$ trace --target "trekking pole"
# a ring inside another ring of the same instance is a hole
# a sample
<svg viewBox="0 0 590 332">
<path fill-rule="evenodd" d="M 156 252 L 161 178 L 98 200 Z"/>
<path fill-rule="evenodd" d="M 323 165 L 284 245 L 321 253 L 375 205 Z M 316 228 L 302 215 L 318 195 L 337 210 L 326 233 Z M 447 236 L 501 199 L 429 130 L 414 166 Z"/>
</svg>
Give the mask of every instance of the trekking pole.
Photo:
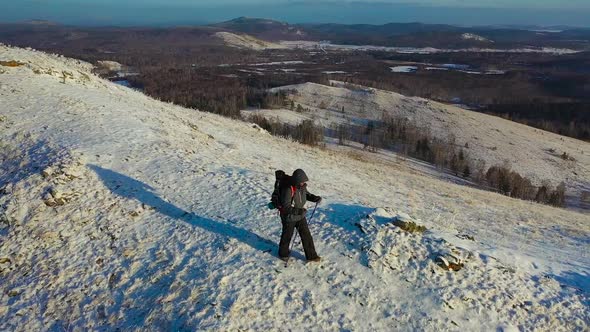
<svg viewBox="0 0 590 332">
<path fill-rule="evenodd" d="M 311 215 L 308 222 L 308 226 L 313 218 L 313 217 L 319 204 L 319 203 L 320 202 L 316 203 Z M 292 242 L 290 246 L 289 252 L 291 251 L 292 247 L 295 242 L 295 240 L 298 234 L 298 232 L 296 232 L 294 237 L 293 238 Z"/>
<path fill-rule="evenodd" d="M 289 251 L 289 256 L 292 250 L 293 245 L 295 242 L 296 237 L 297 239 L 298 231 L 296 231 L 290 244 Z M 318 205 L 319 205 L 319 201 L 315 206 L 313 211 L 310 217 L 309 221 L 311 221 L 314 215 Z M 288 267 L 288 261 L 289 263 L 288 259 L 285 263 L 285 267 Z"/>
<path fill-rule="evenodd" d="M 312 219 L 313 219 L 313 217 L 319 204 L 319 203 L 318 201 L 315 205 L 314 210 L 313 210 L 309 220 L 308 224 L 310 224 Z"/>
</svg>

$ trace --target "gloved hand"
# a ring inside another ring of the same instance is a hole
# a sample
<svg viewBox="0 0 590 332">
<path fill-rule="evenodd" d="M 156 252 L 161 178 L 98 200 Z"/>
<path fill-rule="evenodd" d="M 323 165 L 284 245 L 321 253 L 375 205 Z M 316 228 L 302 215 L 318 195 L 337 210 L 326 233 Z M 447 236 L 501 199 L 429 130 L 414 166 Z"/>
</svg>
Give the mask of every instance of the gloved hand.
<svg viewBox="0 0 590 332">
<path fill-rule="evenodd" d="M 318 197 L 315 203 L 319 204 L 322 200 L 322 197 L 318 196 Z"/>
</svg>

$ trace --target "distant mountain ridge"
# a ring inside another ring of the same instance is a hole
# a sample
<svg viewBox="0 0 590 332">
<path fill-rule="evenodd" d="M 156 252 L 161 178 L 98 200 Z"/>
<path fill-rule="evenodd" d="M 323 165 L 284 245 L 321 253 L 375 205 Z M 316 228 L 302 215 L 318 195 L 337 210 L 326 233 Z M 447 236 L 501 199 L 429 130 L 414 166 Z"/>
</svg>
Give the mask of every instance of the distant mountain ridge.
<svg viewBox="0 0 590 332">
<path fill-rule="evenodd" d="M 407 23 L 389 23 L 380 25 L 366 24 L 353 24 L 325 23 L 293 24 L 269 19 L 240 17 L 235 19 L 211 25 L 213 27 L 249 34 L 255 37 L 271 41 L 288 40 L 329 40 L 334 43 L 362 45 L 462 48 L 487 46 L 494 41 L 494 47 L 521 47 L 525 46 L 542 47 L 572 47 L 572 40 L 575 36 L 578 47 L 581 42 L 586 44 L 581 46 L 590 48 L 590 29 L 558 27 L 543 27 L 535 26 L 519 27 L 507 25 L 502 26 L 463 27 L 444 24 L 426 24 L 417 22 Z M 479 36 L 482 38 L 465 38 L 465 34 Z"/>
<path fill-rule="evenodd" d="M 445 49 L 491 48 L 504 49 L 517 48 L 544 47 L 579 50 L 590 50 L 590 28 L 574 28 L 567 30 L 556 30 L 564 27 L 536 27 L 522 28 L 494 26 L 464 27 L 443 24 L 405 23 L 389 23 L 381 25 L 363 24 L 340 24 L 332 23 L 292 24 L 271 19 L 243 17 L 239 17 L 228 21 L 207 25 L 178 26 L 165 28 L 147 27 L 102 27 L 98 28 L 69 26 L 53 22 L 38 20 L 22 23 L 0 24 L 0 41 L 21 46 L 23 40 L 38 40 L 42 43 L 53 43 L 54 39 L 65 40 L 60 35 L 74 34 L 79 38 L 84 35 L 117 34 L 112 38 L 119 39 L 127 36 L 133 39 L 134 34 L 141 31 L 140 37 L 151 36 L 155 38 L 164 35 L 168 38 L 214 44 L 218 43 L 217 32 L 229 32 L 238 35 L 249 35 L 264 42 L 293 41 L 329 41 L 335 44 L 388 46 L 399 47 L 431 47 Z"/>
</svg>

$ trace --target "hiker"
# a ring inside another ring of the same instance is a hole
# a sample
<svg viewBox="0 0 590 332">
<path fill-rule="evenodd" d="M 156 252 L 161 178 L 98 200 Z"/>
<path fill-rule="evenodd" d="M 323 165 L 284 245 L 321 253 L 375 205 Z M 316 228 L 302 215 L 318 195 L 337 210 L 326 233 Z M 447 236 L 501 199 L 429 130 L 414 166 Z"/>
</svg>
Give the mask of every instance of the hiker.
<svg viewBox="0 0 590 332">
<path fill-rule="evenodd" d="M 296 169 L 291 177 L 285 176 L 283 182 L 280 187 L 279 200 L 281 206 L 280 211 L 282 226 L 282 232 L 279 247 L 279 255 L 280 259 L 287 261 L 289 257 L 290 244 L 295 228 L 298 230 L 303 246 L 307 261 L 315 262 L 319 262 L 321 258 L 317 255 L 314 244 L 308 225 L 306 218 L 306 210 L 304 207 L 307 200 L 317 203 L 321 201 L 322 197 L 311 194 L 307 191 L 306 184 L 309 180 L 303 169 Z"/>
</svg>

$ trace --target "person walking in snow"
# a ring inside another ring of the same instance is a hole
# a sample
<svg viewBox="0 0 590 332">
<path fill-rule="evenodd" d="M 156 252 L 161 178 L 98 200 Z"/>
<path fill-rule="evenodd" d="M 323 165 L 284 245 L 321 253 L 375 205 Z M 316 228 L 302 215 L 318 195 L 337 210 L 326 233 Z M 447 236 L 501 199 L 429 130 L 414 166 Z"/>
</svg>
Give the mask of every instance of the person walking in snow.
<svg viewBox="0 0 590 332">
<path fill-rule="evenodd" d="M 290 253 L 290 244 L 295 228 L 299 231 L 305 254 L 307 260 L 313 262 L 319 262 L 321 258 L 316 252 L 312 236 L 311 235 L 306 218 L 306 210 L 304 207 L 307 200 L 318 203 L 323 199 L 319 196 L 314 195 L 308 192 L 306 182 L 310 181 L 302 169 L 296 169 L 291 177 L 286 177 L 288 182 L 281 186 L 279 199 L 281 208 L 280 213 L 282 225 L 282 232 L 279 247 L 279 257 L 283 260 L 287 261 Z"/>
</svg>

